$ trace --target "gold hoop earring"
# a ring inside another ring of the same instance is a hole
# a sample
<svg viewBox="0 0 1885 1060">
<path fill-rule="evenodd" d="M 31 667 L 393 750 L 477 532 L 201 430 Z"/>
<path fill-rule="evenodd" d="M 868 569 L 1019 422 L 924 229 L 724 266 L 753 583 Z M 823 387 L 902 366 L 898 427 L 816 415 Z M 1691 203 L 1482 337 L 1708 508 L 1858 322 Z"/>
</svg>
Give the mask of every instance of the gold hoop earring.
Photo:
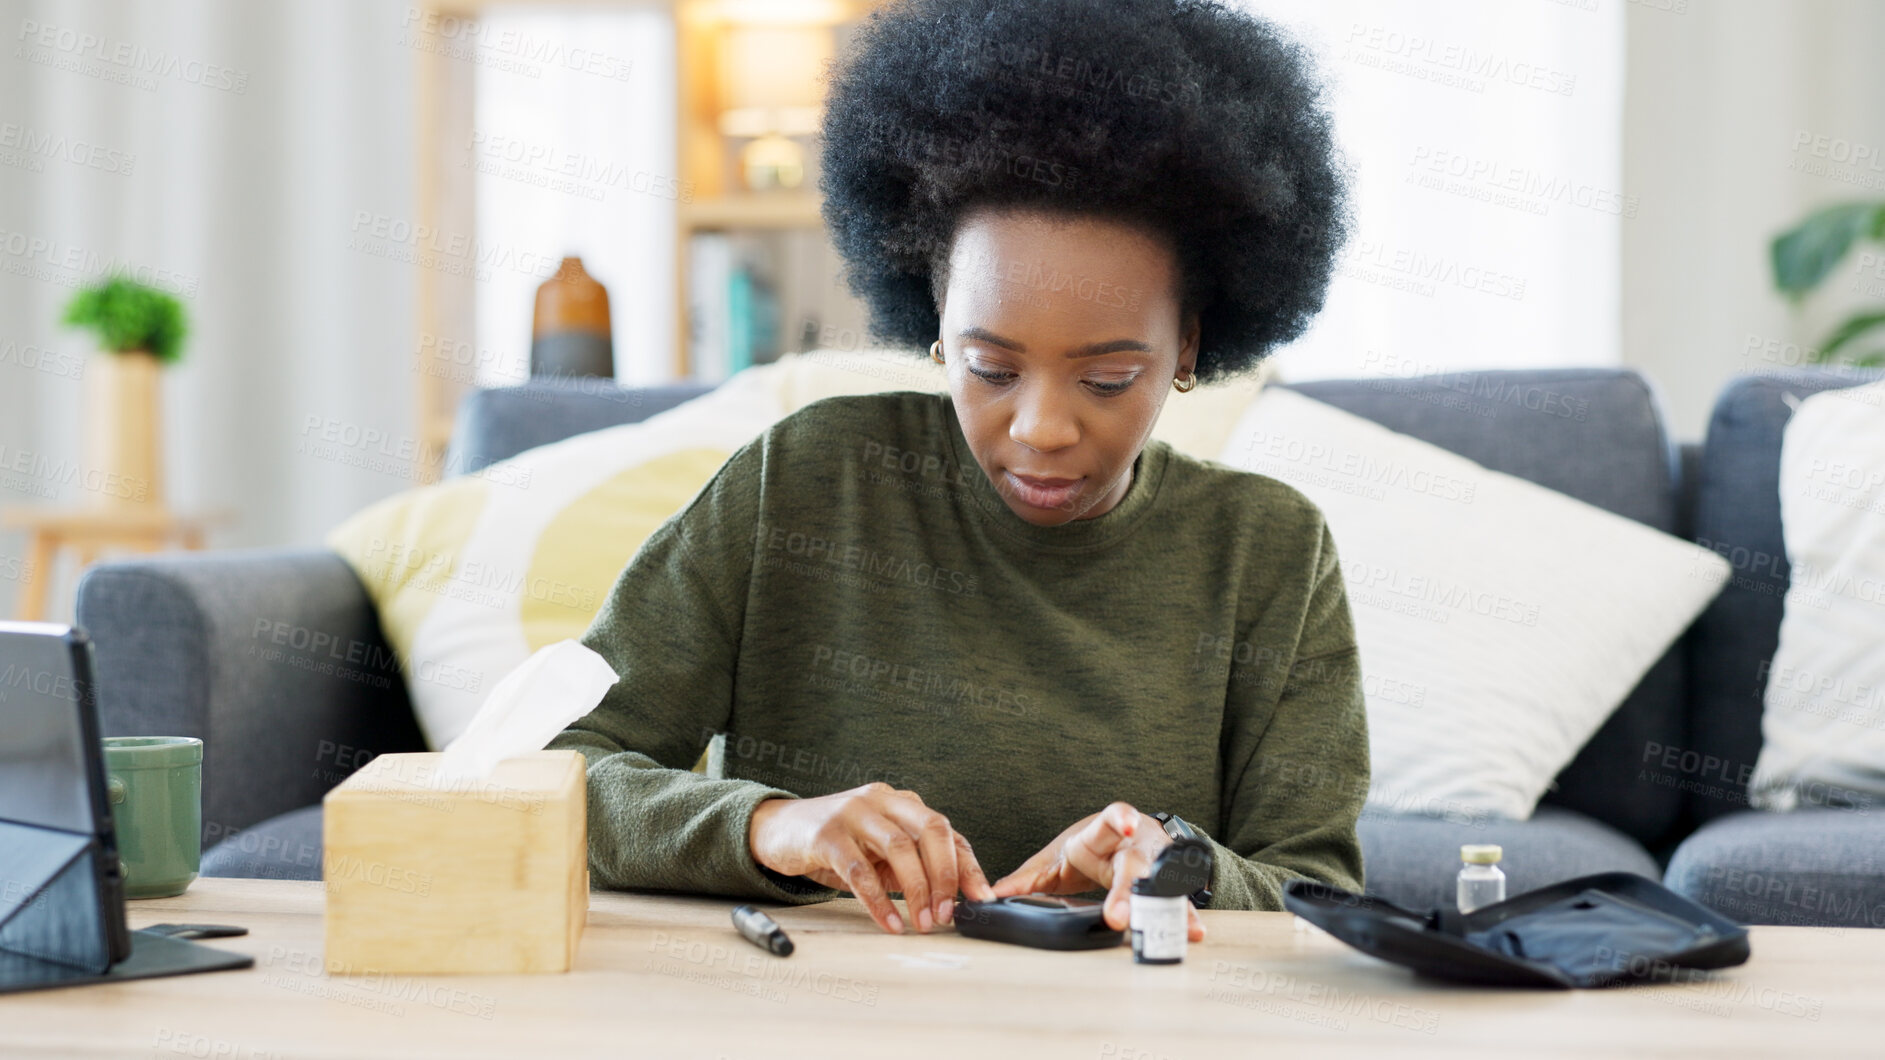
<svg viewBox="0 0 1885 1060">
<path fill-rule="evenodd" d="M 941 340 L 939 339 L 932 344 L 929 351 L 930 359 L 936 363 L 940 364 L 944 363 L 944 358 L 941 351 Z"/>
<path fill-rule="evenodd" d="M 1173 386 L 1175 390 L 1181 393 L 1185 393 L 1189 392 L 1197 386 L 1197 376 L 1193 373 L 1181 379 L 1175 378 L 1173 382 Z"/>
</svg>

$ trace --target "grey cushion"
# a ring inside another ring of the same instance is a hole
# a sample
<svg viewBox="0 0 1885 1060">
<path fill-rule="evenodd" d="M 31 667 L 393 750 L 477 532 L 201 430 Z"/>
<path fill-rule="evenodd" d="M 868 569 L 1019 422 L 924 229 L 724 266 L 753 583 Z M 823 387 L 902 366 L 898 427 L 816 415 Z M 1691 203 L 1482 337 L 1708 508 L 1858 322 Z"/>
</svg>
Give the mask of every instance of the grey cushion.
<svg viewBox="0 0 1885 1060">
<path fill-rule="evenodd" d="M 206 847 L 260 820 L 316 802 L 363 758 L 376 753 L 425 749 L 398 665 L 363 586 L 345 560 L 328 550 L 258 549 L 175 554 L 102 564 L 89 570 L 78 585 L 77 620 L 93 638 L 99 710 L 104 735 L 194 736 L 204 741 L 202 814 Z"/>
<path fill-rule="evenodd" d="M 228 837 L 204 852 L 199 875 L 203 876 L 314 880 L 321 879 L 322 805 L 317 804 L 276 816 Z"/>
<path fill-rule="evenodd" d="M 1646 380 L 1634 372 L 1607 368 L 1457 373 L 1423 377 L 1297 383 L 1290 388 L 1464 456 L 1491 469 L 1515 475 L 1668 533 L 1679 531 L 1674 452 L 1666 437 L 1658 403 Z M 1679 642 L 1651 668 L 1628 697 L 1556 779 L 1543 802 L 1567 807 L 1612 825 L 1646 845 L 1659 848 L 1674 838 L 1683 802 L 1681 791 L 1646 778 L 1639 766 L 1646 745 L 1681 745 L 1686 735 L 1686 644 Z"/>
<path fill-rule="evenodd" d="M 1815 808 L 1786 813 L 1744 811 L 1718 818 L 1697 831 L 1679 847 L 1668 866 L 1665 885 L 1743 923 L 1885 928 L 1885 818 L 1873 813 Z"/>
<path fill-rule="evenodd" d="M 1542 805 L 1529 821 L 1452 821 L 1431 817 L 1365 813 L 1357 825 L 1365 860 L 1365 890 L 1417 911 L 1454 903 L 1461 845 L 1493 843 L 1502 845 L 1508 897 L 1566 879 L 1607 871 L 1630 871 L 1655 880 L 1660 876 L 1656 862 L 1638 843 L 1611 827 L 1570 810 Z"/>
<path fill-rule="evenodd" d="M 1466 372 L 1408 378 L 1337 380 L 1287 384 L 1289 388 L 1460 454 L 1490 468 L 1512 474 L 1668 532 L 1675 528 L 1674 460 L 1655 395 L 1639 372 L 1620 369 L 1554 369 L 1544 370 Z"/>
<path fill-rule="evenodd" d="M 1789 579 L 1779 511 L 1778 478 L 1781 440 L 1795 400 L 1826 390 L 1859 385 L 1882 377 L 1875 370 L 1815 369 L 1742 377 L 1725 389 L 1712 414 L 1696 484 L 1694 539 L 1725 557 L 1733 567 L 1729 583 L 1695 624 L 1692 660 L 1692 735 L 1681 747 L 1685 754 L 1676 770 L 1658 766 L 1648 748 L 1638 747 L 1636 757 L 1664 783 L 1687 789 L 1693 819 L 1702 821 L 1747 808 L 1746 784 L 1761 749 L 1761 719 L 1766 667 L 1775 652 Z"/>
<path fill-rule="evenodd" d="M 713 390 L 711 385 L 691 383 L 642 388 L 622 388 L 611 380 L 599 379 L 536 381 L 519 386 L 471 391 L 462 400 L 445 464 L 447 474 L 470 473 L 526 450 L 594 430 L 637 422 Z"/>
</svg>

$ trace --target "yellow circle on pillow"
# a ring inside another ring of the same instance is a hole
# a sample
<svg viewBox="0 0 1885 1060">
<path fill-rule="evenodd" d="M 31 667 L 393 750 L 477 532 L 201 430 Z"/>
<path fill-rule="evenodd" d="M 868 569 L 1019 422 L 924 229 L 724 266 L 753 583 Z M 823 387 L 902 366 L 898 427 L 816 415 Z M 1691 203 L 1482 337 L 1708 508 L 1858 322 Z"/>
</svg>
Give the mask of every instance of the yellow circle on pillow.
<svg viewBox="0 0 1885 1060">
<path fill-rule="evenodd" d="M 375 606 L 387 641 L 405 665 L 418 629 L 441 596 L 451 591 L 461 555 L 490 497 L 490 484 L 481 477 L 462 476 L 388 497 L 355 515 L 327 535 L 326 544 L 344 557 L 360 578 Z"/>
<path fill-rule="evenodd" d="M 581 639 L 624 568 L 655 529 L 685 507 L 732 454 L 726 450 L 699 448 L 665 454 L 619 472 L 566 506 L 544 529 L 538 540 L 519 598 L 522 633 L 531 652 L 562 639 Z"/>
</svg>

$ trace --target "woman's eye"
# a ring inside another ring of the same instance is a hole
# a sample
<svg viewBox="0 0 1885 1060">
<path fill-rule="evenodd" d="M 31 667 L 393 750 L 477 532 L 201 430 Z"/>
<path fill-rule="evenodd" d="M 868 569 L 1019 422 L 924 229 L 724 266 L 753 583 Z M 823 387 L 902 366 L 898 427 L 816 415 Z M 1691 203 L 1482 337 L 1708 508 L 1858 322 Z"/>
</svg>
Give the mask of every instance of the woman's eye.
<svg viewBox="0 0 1885 1060">
<path fill-rule="evenodd" d="M 1006 371 L 984 369 L 970 365 L 967 370 L 973 375 L 992 385 L 1000 386 L 1008 384 L 1015 378 L 1015 373 Z M 1113 395 L 1123 392 L 1134 383 L 1133 377 L 1124 380 L 1116 381 L 1086 380 L 1087 384 L 1094 391 L 1103 395 Z"/>
</svg>

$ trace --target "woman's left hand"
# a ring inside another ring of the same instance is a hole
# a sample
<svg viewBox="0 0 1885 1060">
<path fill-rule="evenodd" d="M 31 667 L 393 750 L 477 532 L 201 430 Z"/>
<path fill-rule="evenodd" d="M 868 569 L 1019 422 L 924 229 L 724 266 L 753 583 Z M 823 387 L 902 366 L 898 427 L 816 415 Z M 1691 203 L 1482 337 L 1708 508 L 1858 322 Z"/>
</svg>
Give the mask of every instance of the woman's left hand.
<svg viewBox="0 0 1885 1060">
<path fill-rule="evenodd" d="M 1130 889 L 1133 882 L 1147 875 L 1154 860 L 1171 842 L 1159 822 L 1124 802 L 1113 802 L 1099 812 L 1077 821 L 1022 865 L 992 885 L 997 897 L 1034 893 L 1065 894 L 1102 888 L 1108 891 L 1104 904 L 1104 919 L 1114 930 L 1126 930 L 1130 919 Z M 1205 933 L 1196 909 L 1187 901 L 1188 937 L 1191 942 L 1201 942 Z"/>
</svg>

